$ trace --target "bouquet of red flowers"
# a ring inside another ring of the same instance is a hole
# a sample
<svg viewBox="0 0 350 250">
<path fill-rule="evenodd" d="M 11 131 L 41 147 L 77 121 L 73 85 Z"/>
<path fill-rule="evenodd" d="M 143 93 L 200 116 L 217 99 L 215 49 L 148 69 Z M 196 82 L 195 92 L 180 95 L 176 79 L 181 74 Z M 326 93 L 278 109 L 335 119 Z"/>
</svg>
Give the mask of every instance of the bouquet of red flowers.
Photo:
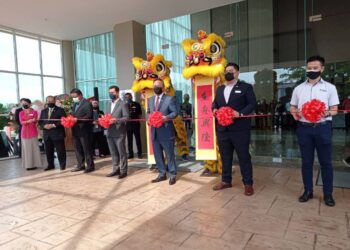
<svg viewBox="0 0 350 250">
<path fill-rule="evenodd" d="M 113 118 L 111 114 L 105 114 L 107 115 L 103 115 L 98 119 L 98 123 L 101 124 L 99 125 L 106 129 L 108 129 L 110 126 L 110 120 Z"/>
<path fill-rule="evenodd" d="M 216 113 L 216 117 L 218 121 L 218 123 L 222 126 L 228 126 L 232 124 L 233 124 L 234 120 L 234 110 L 230 107 L 226 106 L 218 109 Z"/>
<path fill-rule="evenodd" d="M 161 112 L 157 111 L 152 113 L 149 116 L 148 120 L 148 124 L 153 127 L 157 128 L 161 127 L 164 123 L 163 118 L 163 114 Z"/>
<path fill-rule="evenodd" d="M 75 124 L 77 121 L 77 117 L 76 119 L 73 115 L 69 115 L 66 117 L 62 117 L 61 120 L 61 124 L 66 128 L 72 128 Z"/>
<path fill-rule="evenodd" d="M 326 107 L 325 103 L 317 99 L 313 99 L 310 101 L 305 103 L 302 107 L 302 114 L 304 117 L 304 118 L 313 123 L 314 123 L 318 122 L 321 118 L 326 109 Z"/>
</svg>

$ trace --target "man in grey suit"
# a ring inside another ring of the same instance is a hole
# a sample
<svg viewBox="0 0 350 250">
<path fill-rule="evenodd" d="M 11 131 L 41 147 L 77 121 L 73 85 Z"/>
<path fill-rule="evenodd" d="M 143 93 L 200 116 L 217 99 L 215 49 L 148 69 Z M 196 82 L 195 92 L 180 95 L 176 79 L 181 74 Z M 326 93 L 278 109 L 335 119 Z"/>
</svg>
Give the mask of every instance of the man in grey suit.
<svg viewBox="0 0 350 250">
<path fill-rule="evenodd" d="M 76 124 L 73 126 L 72 131 L 74 142 L 75 148 L 75 152 L 78 163 L 77 167 L 72 170 L 72 172 L 80 171 L 84 170 L 85 174 L 91 172 L 95 170 L 94 163 L 92 155 L 91 146 L 91 135 L 92 125 L 91 121 L 93 114 L 92 106 L 90 102 L 83 98 L 82 92 L 78 89 L 72 89 L 70 93 L 74 103 L 72 115 L 78 119 L 84 119 L 82 120 L 78 120 Z M 87 165 L 85 169 L 85 160 Z"/>
<path fill-rule="evenodd" d="M 109 94 L 111 101 L 107 105 L 107 114 L 111 114 L 113 116 L 110 127 L 106 131 L 107 140 L 110 151 L 112 157 L 113 171 L 106 177 L 111 177 L 119 175 L 119 179 L 125 178 L 127 175 L 128 166 L 126 148 L 125 142 L 126 138 L 126 121 L 129 117 L 128 105 L 119 98 L 119 88 L 116 86 L 109 86 Z"/>
<path fill-rule="evenodd" d="M 162 79 L 156 79 L 153 84 L 155 96 L 148 99 L 148 104 L 147 113 L 149 114 L 153 112 L 158 111 L 163 114 L 163 119 L 164 123 L 161 127 L 157 128 L 151 127 L 151 135 L 154 155 L 157 167 L 158 167 L 159 173 L 158 177 L 151 181 L 154 183 L 166 180 L 166 169 L 163 154 L 163 150 L 165 153 L 168 165 L 169 174 L 170 174 L 169 184 L 172 185 L 176 183 L 176 166 L 174 150 L 175 142 L 175 130 L 172 119 L 174 119 L 177 115 L 177 110 L 175 97 L 166 96 L 164 83 Z"/>
</svg>

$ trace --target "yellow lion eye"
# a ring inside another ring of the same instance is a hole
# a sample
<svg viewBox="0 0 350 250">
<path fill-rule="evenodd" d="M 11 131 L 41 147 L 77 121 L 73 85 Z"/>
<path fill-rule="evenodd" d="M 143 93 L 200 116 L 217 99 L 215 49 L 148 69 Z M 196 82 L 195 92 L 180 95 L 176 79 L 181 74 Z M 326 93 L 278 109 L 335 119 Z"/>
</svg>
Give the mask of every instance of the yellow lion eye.
<svg viewBox="0 0 350 250">
<path fill-rule="evenodd" d="M 195 51 L 199 50 L 200 48 L 200 44 L 198 43 L 194 43 L 192 46 L 192 50 Z"/>
<path fill-rule="evenodd" d="M 210 51 L 212 54 L 216 54 L 220 52 L 220 47 L 218 43 L 214 42 L 215 43 L 212 43 L 210 47 Z"/>
<path fill-rule="evenodd" d="M 157 72 L 161 72 L 165 70 L 165 67 L 163 63 L 161 62 L 160 62 L 156 64 L 156 68 Z"/>
</svg>

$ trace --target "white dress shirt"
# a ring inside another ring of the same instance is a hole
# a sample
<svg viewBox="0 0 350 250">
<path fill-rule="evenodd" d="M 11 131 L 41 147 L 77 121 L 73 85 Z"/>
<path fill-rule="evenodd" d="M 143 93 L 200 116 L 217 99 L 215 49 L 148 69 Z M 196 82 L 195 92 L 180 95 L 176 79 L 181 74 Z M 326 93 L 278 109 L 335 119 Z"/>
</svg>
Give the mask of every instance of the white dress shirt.
<svg viewBox="0 0 350 250">
<path fill-rule="evenodd" d="M 116 99 L 116 100 L 111 102 L 111 113 L 112 113 L 114 109 L 116 104 L 119 100 L 121 98 Z"/>
<path fill-rule="evenodd" d="M 229 98 L 232 90 L 235 85 L 236 85 L 237 81 L 233 81 L 235 82 L 228 84 L 227 82 L 224 90 L 224 95 L 226 103 L 230 102 L 229 101 Z"/>
<path fill-rule="evenodd" d="M 154 104 L 155 104 L 155 108 L 156 108 L 157 98 L 159 98 L 159 104 L 162 97 L 164 94 L 163 92 L 162 94 L 158 96 L 156 94 Z"/>
</svg>

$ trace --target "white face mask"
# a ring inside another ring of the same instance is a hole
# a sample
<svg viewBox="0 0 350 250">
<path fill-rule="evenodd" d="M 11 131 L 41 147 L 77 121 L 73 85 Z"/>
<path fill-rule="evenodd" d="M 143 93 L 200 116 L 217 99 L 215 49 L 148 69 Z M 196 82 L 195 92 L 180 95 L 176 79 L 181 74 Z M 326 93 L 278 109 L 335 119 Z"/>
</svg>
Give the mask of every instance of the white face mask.
<svg viewBox="0 0 350 250">
<path fill-rule="evenodd" d="M 79 97 L 73 97 L 73 102 L 78 103 L 79 101 Z"/>
</svg>

